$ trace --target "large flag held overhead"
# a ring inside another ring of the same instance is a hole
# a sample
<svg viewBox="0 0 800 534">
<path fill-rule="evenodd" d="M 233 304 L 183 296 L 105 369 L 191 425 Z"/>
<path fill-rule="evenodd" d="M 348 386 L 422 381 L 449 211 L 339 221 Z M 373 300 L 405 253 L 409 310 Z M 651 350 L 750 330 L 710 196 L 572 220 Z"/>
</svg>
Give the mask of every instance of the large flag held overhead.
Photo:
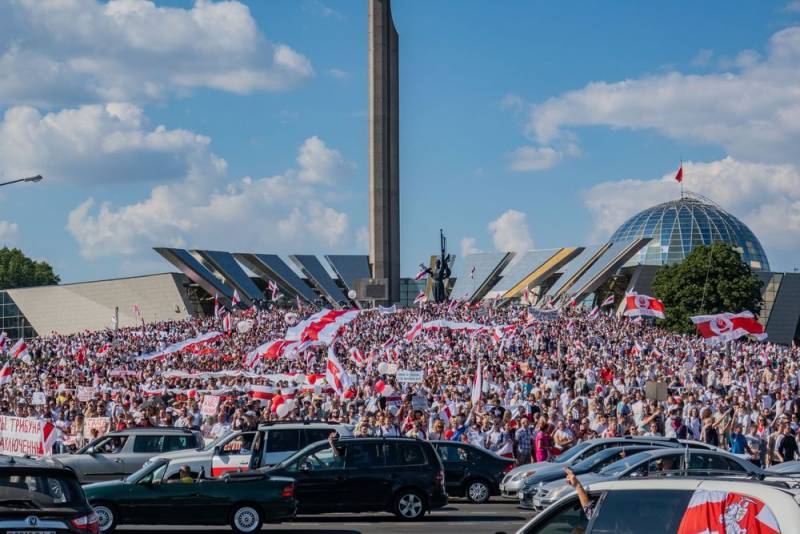
<svg viewBox="0 0 800 534">
<path fill-rule="evenodd" d="M 214 315 L 216 318 L 220 318 L 223 314 L 224 313 L 224 309 L 221 305 L 220 307 L 219 301 L 218 294 L 215 293 L 214 302 Z"/>
<path fill-rule="evenodd" d="M 5 351 L 5 347 L 9 339 L 7 334 L 5 331 L 1 332 L 0 333 L 0 354 L 4 353 Z"/>
<path fill-rule="evenodd" d="M 410 342 L 416 337 L 423 328 L 423 324 L 422 319 L 419 319 L 412 327 L 404 336 L 405 340 Z"/>
<path fill-rule="evenodd" d="M 424 291 L 420 291 L 418 295 L 416 296 L 414 300 L 414 304 L 421 304 L 427 302 L 427 297 Z"/>
<path fill-rule="evenodd" d="M 767 335 L 764 331 L 764 327 L 759 323 L 751 312 L 744 311 L 737 314 L 729 313 L 724 313 L 713 315 L 707 315 L 691 317 L 692 321 L 696 326 L 702 337 L 709 341 L 718 342 L 725 342 L 734 340 L 747 335 L 752 335 L 759 340 L 766 339 Z"/>
<path fill-rule="evenodd" d="M 358 316 L 360 310 L 340 310 L 332 311 L 327 309 L 323 309 L 293 327 L 287 329 L 286 340 L 304 341 L 321 341 L 326 343 L 330 343 L 336 335 L 339 330 Z"/>
<path fill-rule="evenodd" d="M 615 296 L 613 294 L 609 296 L 601 303 L 600 308 L 610 305 L 614 304 L 615 300 Z"/>
<path fill-rule="evenodd" d="M 273 281 L 269 279 L 268 286 L 268 287 L 271 292 L 271 301 L 277 301 L 280 296 L 278 285 Z"/>
<path fill-rule="evenodd" d="M 225 335 L 220 332 L 212 331 L 193 338 L 188 339 L 171 345 L 161 350 L 141 355 L 134 358 L 134 361 L 142 361 L 162 358 L 181 351 L 194 348 L 198 346 L 218 340 Z"/>
<path fill-rule="evenodd" d="M 23 338 L 20 338 L 9 350 L 8 354 L 11 360 L 21 359 L 27 363 L 31 362 L 30 361 L 30 355 L 28 351 L 28 347 Z"/>
<path fill-rule="evenodd" d="M 231 304 L 234 308 L 238 305 L 241 300 L 238 293 L 237 289 L 234 289 L 233 294 L 231 300 Z"/>
<path fill-rule="evenodd" d="M 641 295 L 636 293 L 630 293 L 626 295 L 626 308 L 623 315 L 631 317 L 639 317 L 644 316 L 655 317 L 663 319 L 665 317 L 664 313 L 665 309 L 663 302 L 653 297 L 645 295 Z"/>
<path fill-rule="evenodd" d="M 12 374 L 13 370 L 11 366 L 11 361 L 7 361 L 0 371 L 0 386 L 9 383 L 12 379 Z"/>
</svg>

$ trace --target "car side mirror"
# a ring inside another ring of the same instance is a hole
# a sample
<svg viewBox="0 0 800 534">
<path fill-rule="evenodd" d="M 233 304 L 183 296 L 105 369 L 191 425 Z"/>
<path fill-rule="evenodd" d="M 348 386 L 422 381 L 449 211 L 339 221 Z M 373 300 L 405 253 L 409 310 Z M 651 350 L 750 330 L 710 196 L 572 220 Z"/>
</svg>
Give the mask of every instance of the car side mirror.
<svg viewBox="0 0 800 534">
<path fill-rule="evenodd" d="M 86 449 L 85 453 L 92 456 L 96 454 L 96 451 L 94 447 L 90 447 Z"/>
</svg>

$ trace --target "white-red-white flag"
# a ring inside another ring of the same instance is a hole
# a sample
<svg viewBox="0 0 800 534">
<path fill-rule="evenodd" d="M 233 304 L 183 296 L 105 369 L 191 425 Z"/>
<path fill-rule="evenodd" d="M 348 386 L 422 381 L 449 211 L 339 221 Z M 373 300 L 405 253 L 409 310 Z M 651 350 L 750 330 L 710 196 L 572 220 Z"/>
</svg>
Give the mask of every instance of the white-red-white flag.
<svg viewBox="0 0 800 534">
<path fill-rule="evenodd" d="M 7 334 L 4 330 L 3 332 L 0 332 L 0 354 L 5 353 L 5 347 L 9 339 Z"/>
<path fill-rule="evenodd" d="M 420 304 L 427 302 L 427 297 L 424 291 L 420 291 L 418 295 L 415 297 L 414 302 L 415 305 Z"/>
<path fill-rule="evenodd" d="M 104 354 L 111 348 L 111 344 L 107 342 L 102 346 L 98 349 L 96 353 L 99 355 L 103 355 Z"/>
<path fill-rule="evenodd" d="M 352 347 L 349 352 L 351 358 L 359 367 L 364 365 L 365 361 L 365 358 L 362 352 L 358 348 Z"/>
<path fill-rule="evenodd" d="M 644 316 L 655 317 L 663 319 L 665 316 L 665 308 L 663 302 L 654 297 L 646 295 L 642 295 L 635 293 L 628 293 L 626 296 L 626 308 L 623 315 L 631 317 L 640 317 Z"/>
<path fill-rule="evenodd" d="M 225 315 L 222 322 L 223 326 L 223 328 L 227 333 L 231 332 L 233 327 L 232 322 L 232 318 L 230 314 L 225 314 Z"/>
<path fill-rule="evenodd" d="M 135 303 L 132 307 L 133 309 L 134 314 L 138 317 L 136 318 L 142 318 L 142 313 L 139 305 Z"/>
<path fill-rule="evenodd" d="M 423 322 L 421 318 L 420 318 L 404 336 L 405 340 L 411 342 L 422 330 L 423 326 Z"/>
<path fill-rule="evenodd" d="M 615 296 L 613 294 L 609 296 L 601 303 L 600 308 L 610 305 L 614 304 L 615 300 Z"/>
<path fill-rule="evenodd" d="M 277 284 L 273 281 L 269 279 L 268 286 L 271 292 L 271 299 L 273 302 L 278 300 L 280 297 L 279 289 Z"/>
<path fill-rule="evenodd" d="M 483 386 L 483 376 L 482 363 L 479 358 L 472 386 L 471 395 L 471 399 L 473 406 L 480 400 L 482 392 Z"/>
<path fill-rule="evenodd" d="M 361 310 L 340 310 L 332 311 L 327 309 L 323 309 L 315 314 L 287 330 L 286 339 L 297 340 L 302 342 L 311 341 L 317 341 L 325 343 L 331 343 L 339 330 L 357 317 Z"/>
<path fill-rule="evenodd" d="M 344 367 L 335 354 L 334 346 L 329 344 L 327 357 L 325 378 L 327 383 L 331 386 L 338 395 L 343 396 L 350 387 L 351 381 Z"/>
<path fill-rule="evenodd" d="M 415 281 L 418 281 L 425 277 L 428 273 L 428 269 L 422 269 L 415 277 Z"/>
<path fill-rule="evenodd" d="M 676 534 L 730 533 L 751 534 L 778 534 L 782 531 L 772 511 L 764 502 L 752 496 L 718 490 L 696 489 L 693 494 L 687 506 Z"/>
<path fill-rule="evenodd" d="M 20 359 L 26 362 L 26 363 L 30 363 L 30 356 L 27 345 L 22 337 L 9 349 L 8 354 L 11 360 L 15 360 Z"/>
<path fill-rule="evenodd" d="M 217 318 L 223 317 L 222 316 L 224 312 L 224 308 L 219 304 L 219 298 L 217 293 L 215 293 L 214 302 L 214 316 Z"/>
<path fill-rule="evenodd" d="M 286 352 L 295 346 L 299 342 L 290 340 L 271 340 L 257 347 L 248 353 L 245 357 L 244 363 L 249 368 L 253 368 L 260 359 L 276 359 L 286 354 Z"/>
<path fill-rule="evenodd" d="M 13 370 L 11 366 L 11 361 L 7 361 L 4 366 L 0 370 L 0 386 L 11 382 L 12 378 L 12 374 Z"/>
<path fill-rule="evenodd" d="M 241 301 L 240 297 L 237 290 L 238 289 L 234 289 L 233 294 L 231 299 L 231 303 L 232 307 L 236 307 Z"/>
<path fill-rule="evenodd" d="M 695 324 L 701 336 L 707 340 L 717 342 L 725 342 L 734 340 L 747 335 L 753 335 L 756 339 L 761 340 L 766 339 L 767 335 L 764 330 L 764 326 L 760 324 L 752 313 L 748 311 L 744 311 L 736 314 L 730 313 L 724 313 L 713 315 L 707 315 L 691 317 L 692 322 Z"/>
<path fill-rule="evenodd" d="M 600 308 L 596 306 L 589 312 L 588 317 L 591 318 L 595 318 L 599 313 Z"/>
</svg>

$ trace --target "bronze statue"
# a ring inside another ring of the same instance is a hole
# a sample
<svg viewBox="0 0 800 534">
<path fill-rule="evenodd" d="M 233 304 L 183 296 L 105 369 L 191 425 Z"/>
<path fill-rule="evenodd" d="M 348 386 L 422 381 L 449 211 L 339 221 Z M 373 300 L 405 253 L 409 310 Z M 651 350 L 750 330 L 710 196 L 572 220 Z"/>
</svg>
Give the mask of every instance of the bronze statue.
<svg viewBox="0 0 800 534">
<path fill-rule="evenodd" d="M 434 270 L 421 264 L 420 267 L 432 277 L 433 281 L 433 300 L 437 303 L 446 302 L 448 298 L 446 293 L 445 284 L 452 274 L 450 265 L 451 261 L 451 255 L 446 253 L 446 238 L 440 228 L 440 234 L 441 256 L 436 260 Z"/>
</svg>

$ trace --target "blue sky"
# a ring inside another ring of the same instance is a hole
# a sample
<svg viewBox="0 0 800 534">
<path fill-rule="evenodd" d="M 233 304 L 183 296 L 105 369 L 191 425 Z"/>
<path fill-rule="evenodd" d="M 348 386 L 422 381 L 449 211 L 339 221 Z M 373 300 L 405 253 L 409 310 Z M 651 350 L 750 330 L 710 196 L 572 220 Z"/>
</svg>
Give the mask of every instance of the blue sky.
<svg viewBox="0 0 800 534">
<path fill-rule="evenodd" d="M 0 189 L 0 241 L 51 262 L 66 282 L 172 270 L 150 247 L 160 245 L 286 253 L 366 252 L 367 198 L 367 10 L 365 0 L 278 0 L 238 3 L 79 0 L 70 8 L 19 0 L 0 5 L 0 175 L 11 177 L 42 171 L 46 181 Z M 800 4 L 781 2 L 625 2 L 435 1 L 394 0 L 393 11 L 400 38 L 402 266 L 406 276 L 438 246 L 438 228 L 444 228 L 455 253 L 581 244 L 606 239 L 616 226 L 639 209 L 678 196 L 672 177 L 681 158 L 686 162 L 686 188 L 708 195 L 747 223 L 762 240 L 774 269 L 789 270 L 800 264 L 800 155 L 796 150 L 800 120 Z"/>
</svg>

